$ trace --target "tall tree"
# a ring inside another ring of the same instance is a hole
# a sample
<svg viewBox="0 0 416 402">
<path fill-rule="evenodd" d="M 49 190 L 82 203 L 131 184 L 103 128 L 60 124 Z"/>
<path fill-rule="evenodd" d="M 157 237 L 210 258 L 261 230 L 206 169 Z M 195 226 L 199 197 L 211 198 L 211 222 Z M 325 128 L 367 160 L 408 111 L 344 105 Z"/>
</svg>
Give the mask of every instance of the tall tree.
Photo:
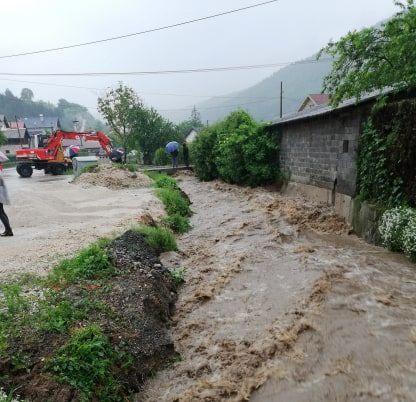
<svg viewBox="0 0 416 402">
<path fill-rule="evenodd" d="M 321 51 L 320 56 L 325 53 L 335 57 L 332 70 L 324 81 L 324 90 L 330 93 L 332 102 L 335 106 L 345 99 L 353 97 L 359 98 L 365 93 L 373 91 L 380 91 L 387 87 L 391 87 L 396 90 L 400 90 L 416 86 L 416 8 L 413 0 L 409 0 L 405 3 L 398 1 L 394 2 L 401 9 L 395 16 L 379 26 L 351 32 L 336 42 L 331 42 Z"/>
<path fill-rule="evenodd" d="M 190 121 L 191 121 L 195 128 L 201 127 L 204 124 L 202 124 L 200 112 L 197 110 L 196 106 L 194 106 L 191 113 L 191 117 Z"/>
<path fill-rule="evenodd" d="M 23 88 L 21 91 L 20 99 L 25 102 L 32 102 L 34 97 L 34 94 L 32 90 L 28 88 Z"/>
<path fill-rule="evenodd" d="M 104 97 L 98 99 L 98 109 L 105 119 L 112 131 L 112 134 L 125 150 L 125 157 L 132 148 L 136 114 L 137 116 L 137 110 L 142 110 L 144 106 L 141 100 L 134 91 L 134 90 L 121 83 L 116 89 L 109 90 Z"/>
<path fill-rule="evenodd" d="M 168 141 L 179 141 L 183 138 L 179 134 L 177 129 L 172 123 L 165 119 L 153 108 L 140 108 L 142 109 L 137 109 L 134 118 L 134 134 L 133 139 L 136 145 L 143 153 L 143 159 L 146 164 L 151 164 L 154 156 L 157 149 L 165 146 Z"/>
<path fill-rule="evenodd" d="M 201 128 L 204 126 L 201 120 L 201 117 L 199 112 L 196 108 L 196 106 L 194 106 L 191 112 L 190 118 L 189 119 L 182 122 L 177 125 L 177 129 L 182 137 L 184 137 L 189 134 L 190 130 L 193 128 Z"/>
</svg>

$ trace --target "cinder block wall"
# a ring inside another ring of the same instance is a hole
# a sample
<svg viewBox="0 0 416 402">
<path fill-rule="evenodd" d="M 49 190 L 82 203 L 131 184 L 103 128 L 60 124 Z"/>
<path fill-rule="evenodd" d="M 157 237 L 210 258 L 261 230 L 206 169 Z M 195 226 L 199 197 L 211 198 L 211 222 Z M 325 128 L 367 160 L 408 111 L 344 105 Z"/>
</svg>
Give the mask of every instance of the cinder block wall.
<svg viewBox="0 0 416 402">
<path fill-rule="evenodd" d="M 291 181 L 316 186 L 327 189 L 333 190 L 335 185 L 335 192 L 353 197 L 356 191 L 356 158 L 362 118 L 362 112 L 355 107 L 349 111 L 316 117 L 308 120 L 289 122 L 281 126 L 277 130 L 280 140 L 280 168 L 289 174 Z"/>
</svg>

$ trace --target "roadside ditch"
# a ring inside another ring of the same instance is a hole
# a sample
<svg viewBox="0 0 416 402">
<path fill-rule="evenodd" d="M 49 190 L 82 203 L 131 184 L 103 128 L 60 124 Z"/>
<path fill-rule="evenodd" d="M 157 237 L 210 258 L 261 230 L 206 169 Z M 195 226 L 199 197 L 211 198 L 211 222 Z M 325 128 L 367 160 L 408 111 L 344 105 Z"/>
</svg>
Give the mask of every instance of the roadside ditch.
<svg viewBox="0 0 416 402">
<path fill-rule="evenodd" d="M 159 175 L 154 177 L 155 192 L 165 205 L 168 215 L 157 224 L 149 214 L 141 216 L 142 222 L 116 238 L 102 239 L 84 249 L 74 257 L 61 261 L 44 278 L 28 275 L 1 285 L 0 290 L 0 384 L 4 400 L 57 401 L 119 401 L 131 399 L 133 394 L 141 390 L 144 381 L 158 370 L 174 362 L 178 358 L 169 331 L 178 289 L 182 282 L 184 274 L 181 269 L 167 270 L 158 257 L 163 252 L 178 250 L 173 231 L 182 232 L 189 229 L 189 202 L 181 193 L 174 179 Z"/>
</svg>

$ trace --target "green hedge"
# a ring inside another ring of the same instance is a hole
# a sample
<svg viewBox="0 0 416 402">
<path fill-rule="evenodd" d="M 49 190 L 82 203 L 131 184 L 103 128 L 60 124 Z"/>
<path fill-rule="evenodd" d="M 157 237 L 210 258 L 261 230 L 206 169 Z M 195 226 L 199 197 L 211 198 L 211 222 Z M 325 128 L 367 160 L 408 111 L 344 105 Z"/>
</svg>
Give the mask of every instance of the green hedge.
<svg viewBox="0 0 416 402">
<path fill-rule="evenodd" d="M 253 186 L 274 182 L 279 175 L 278 164 L 278 147 L 276 137 L 267 131 L 264 126 L 260 125 L 247 113 L 243 111 L 237 111 L 232 113 L 225 119 L 199 133 L 191 149 L 196 174 L 202 180 L 211 180 L 218 177 L 228 182 Z"/>
</svg>

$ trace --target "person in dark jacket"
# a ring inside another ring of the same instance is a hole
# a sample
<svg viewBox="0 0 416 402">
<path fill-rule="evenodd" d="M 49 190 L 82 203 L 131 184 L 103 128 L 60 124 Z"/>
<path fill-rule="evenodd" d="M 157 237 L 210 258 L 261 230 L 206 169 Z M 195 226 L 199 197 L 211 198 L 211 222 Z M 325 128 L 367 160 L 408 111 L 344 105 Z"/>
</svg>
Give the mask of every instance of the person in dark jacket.
<svg viewBox="0 0 416 402">
<path fill-rule="evenodd" d="M 184 142 L 183 145 L 183 155 L 184 163 L 186 167 L 189 167 L 189 149 L 186 142 Z"/>
<path fill-rule="evenodd" d="M 7 189 L 5 185 L 4 179 L 0 176 L 0 219 L 3 224 L 5 228 L 5 229 L 4 233 L 0 234 L 0 236 L 4 237 L 8 237 L 13 236 L 13 234 L 8 217 L 4 210 L 4 204 L 10 204 L 10 201 L 8 195 Z"/>
</svg>

